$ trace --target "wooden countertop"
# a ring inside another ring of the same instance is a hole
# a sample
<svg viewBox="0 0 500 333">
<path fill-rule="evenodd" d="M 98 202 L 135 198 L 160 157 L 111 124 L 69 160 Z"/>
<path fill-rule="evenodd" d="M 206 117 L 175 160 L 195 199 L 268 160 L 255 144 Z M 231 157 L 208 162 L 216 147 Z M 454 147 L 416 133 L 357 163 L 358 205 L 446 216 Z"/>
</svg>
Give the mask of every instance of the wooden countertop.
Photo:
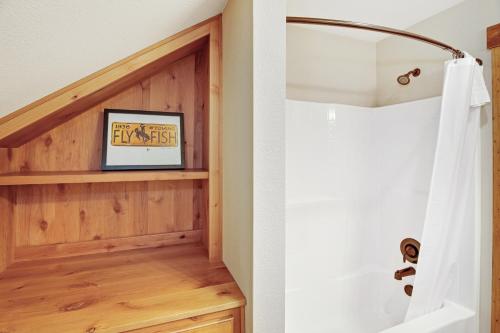
<svg viewBox="0 0 500 333">
<path fill-rule="evenodd" d="M 182 245 L 162 248 L 137 250 L 60 259 L 41 260 L 14 264 L 0 275 L 0 333 L 47 333 L 62 332 L 66 333 L 79 332 L 84 333 L 121 332 L 239 307 L 245 304 L 244 297 L 225 266 L 221 264 L 209 264 L 204 248 L 197 245 Z"/>
</svg>

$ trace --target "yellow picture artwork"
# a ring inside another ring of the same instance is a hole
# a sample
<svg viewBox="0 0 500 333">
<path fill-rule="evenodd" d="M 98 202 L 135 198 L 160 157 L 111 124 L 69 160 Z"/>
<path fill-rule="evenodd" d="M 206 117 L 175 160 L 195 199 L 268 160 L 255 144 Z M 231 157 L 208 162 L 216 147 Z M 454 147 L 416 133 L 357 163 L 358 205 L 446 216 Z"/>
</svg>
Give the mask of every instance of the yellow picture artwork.
<svg viewBox="0 0 500 333">
<path fill-rule="evenodd" d="M 178 127 L 174 124 L 157 124 L 139 123 L 117 122 L 113 122 L 111 130 L 111 146 L 130 146 L 153 147 L 177 147 L 178 143 Z"/>
</svg>

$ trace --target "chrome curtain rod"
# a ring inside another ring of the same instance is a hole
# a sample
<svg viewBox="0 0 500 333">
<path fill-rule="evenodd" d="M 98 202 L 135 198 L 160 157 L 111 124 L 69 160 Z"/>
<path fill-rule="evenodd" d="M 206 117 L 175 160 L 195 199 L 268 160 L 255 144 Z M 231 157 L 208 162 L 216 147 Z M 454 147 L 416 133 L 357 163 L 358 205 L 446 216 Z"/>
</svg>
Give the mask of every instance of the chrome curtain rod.
<svg viewBox="0 0 500 333">
<path fill-rule="evenodd" d="M 334 26 L 364 30 L 380 32 L 403 37 L 420 41 L 433 45 L 451 53 L 454 59 L 463 58 L 465 56 L 464 52 L 449 45 L 434 39 L 428 37 L 402 30 L 400 30 L 382 26 L 355 22 L 340 20 L 316 18 L 310 17 L 297 17 L 287 16 L 286 21 L 288 23 L 303 24 L 319 25 Z M 476 61 L 482 66 L 482 59 L 476 58 Z"/>
</svg>

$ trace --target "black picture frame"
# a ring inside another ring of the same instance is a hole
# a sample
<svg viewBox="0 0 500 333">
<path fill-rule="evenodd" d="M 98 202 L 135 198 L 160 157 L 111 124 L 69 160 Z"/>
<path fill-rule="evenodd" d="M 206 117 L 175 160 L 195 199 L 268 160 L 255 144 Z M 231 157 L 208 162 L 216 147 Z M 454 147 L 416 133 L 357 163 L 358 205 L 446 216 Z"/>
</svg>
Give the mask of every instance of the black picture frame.
<svg viewBox="0 0 500 333">
<path fill-rule="evenodd" d="M 101 170 L 106 171 L 129 170 L 127 171 L 136 170 L 180 170 L 185 169 L 185 149 L 184 145 L 185 141 L 184 132 L 184 114 L 179 112 L 167 112 L 151 111 L 139 110 L 117 109 L 104 109 L 103 118 L 103 128 L 102 147 Z M 121 114 L 149 115 L 153 115 L 175 117 L 179 117 L 180 128 L 179 129 L 179 140 L 181 159 L 181 164 L 155 165 L 107 165 L 107 155 L 109 117 L 112 113 Z"/>
</svg>

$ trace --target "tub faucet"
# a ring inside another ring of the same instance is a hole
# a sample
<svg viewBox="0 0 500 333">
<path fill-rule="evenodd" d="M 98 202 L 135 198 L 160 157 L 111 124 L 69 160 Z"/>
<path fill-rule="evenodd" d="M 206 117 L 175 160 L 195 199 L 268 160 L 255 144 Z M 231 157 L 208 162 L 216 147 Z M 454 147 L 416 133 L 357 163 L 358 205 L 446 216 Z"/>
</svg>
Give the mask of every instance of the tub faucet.
<svg viewBox="0 0 500 333">
<path fill-rule="evenodd" d="M 411 267 L 407 267 L 407 268 L 395 271 L 394 278 L 397 280 L 402 280 L 403 277 L 411 276 L 416 274 L 416 272 L 415 268 Z"/>
</svg>

